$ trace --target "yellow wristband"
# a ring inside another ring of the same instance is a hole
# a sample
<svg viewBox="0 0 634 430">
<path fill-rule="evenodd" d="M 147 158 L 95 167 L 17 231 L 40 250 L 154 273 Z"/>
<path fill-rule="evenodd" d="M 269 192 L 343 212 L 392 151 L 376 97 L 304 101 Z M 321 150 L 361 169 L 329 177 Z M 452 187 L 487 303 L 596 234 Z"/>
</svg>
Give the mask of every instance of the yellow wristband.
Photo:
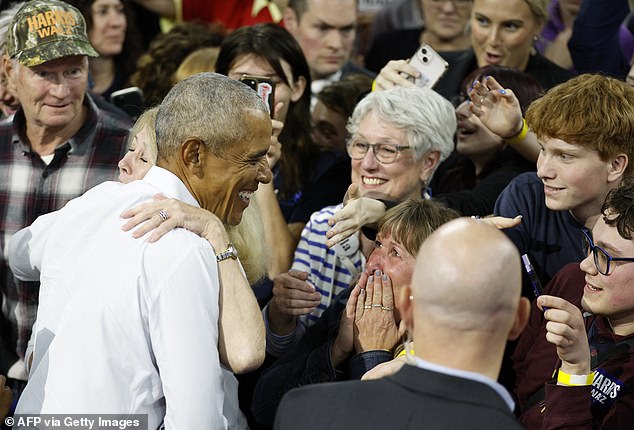
<svg viewBox="0 0 634 430">
<path fill-rule="evenodd" d="M 508 138 L 504 138 L 504 141 L 512 145 L 518 144 L 523 141 L 526 137 L 529 131 L 528 126 L 525 119 L 523 117 L 522 122 L 522 129 L 517 134 L 513 136 Z"/>
<path fill-rule="evenodd" d="M 574 375 L 568 374 L 563 371 L 559 368 L 557 376 L 557 380 L 558 384 L 568 386 L 589 386 L 593 384 L 594 378 L 594 372 L 584 375 Z"/>
<path fill-rule="evenodd" d="M 371 88 L 371 92 L 375 92 L 376 88 L 376 80 L 373 80 L 372 83 Z"/>
<path fill-rule="evenodd" d="M 404 356 L 408 354 L 407 350 L 405 347 L 393 358 L 396 358 Z M 414 355 L 414 349 L 410 347 L 409 354 Z"/>
</svg>

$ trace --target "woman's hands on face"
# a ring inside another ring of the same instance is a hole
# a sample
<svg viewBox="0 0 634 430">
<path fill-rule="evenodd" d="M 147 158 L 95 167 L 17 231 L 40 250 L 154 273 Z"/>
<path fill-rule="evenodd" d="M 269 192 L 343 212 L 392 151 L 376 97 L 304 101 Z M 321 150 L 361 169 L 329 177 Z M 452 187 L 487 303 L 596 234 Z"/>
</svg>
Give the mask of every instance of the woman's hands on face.
<svg viewBox="0 0 634 430">
<path fill-rule="evenodd" d="M 373 274 L 369 275 L 367 279 L 363 301 L 360 294 L 356 304 L 354 322 L 354 333 L 353 340 L 356 353 L 373 350 L 392 350 L 405 333 L 405 325 L 401 320 L 400 324 L 395 320 L 393 288 L 391 278 L 377 269 Z"/>
</svg>

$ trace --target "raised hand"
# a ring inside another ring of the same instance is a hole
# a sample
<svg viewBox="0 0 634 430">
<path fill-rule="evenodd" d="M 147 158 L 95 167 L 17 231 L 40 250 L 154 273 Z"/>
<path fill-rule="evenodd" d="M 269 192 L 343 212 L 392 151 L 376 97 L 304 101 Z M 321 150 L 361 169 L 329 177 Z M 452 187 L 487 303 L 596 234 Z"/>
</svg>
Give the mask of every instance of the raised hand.
<svg viewBox="0 0 634 430">
<path fill-rule="evenodd" d="M 294 329 L 296 322 L 296 317 L 310 313 L 319 305 L 321 298 L 321 294 L 307 281 L 308 277 L 307 273 L 301 271 L 291 270 L 286 273 L 280 274 L 274 277 L 273 297 L 269 304 L 269 311 L 268 315 L 270 327 L 274 333 L 281 335 L 286 334 Z"/>
<path fill-rule="evenodd" d="M 357 232 L 364 225 L 377 222 L 385 213 L 386 207 L 381 201 L 366 197 L 360 197 L 357 184 L 351 184 L 346 194 L 347 200 L 344 207 L 336 213 L 328 220 L 328 224 L 333 227 L 326 232 L 327 239 L 326 246 L 331 247 Z"/>
<path fill-rule="evenodd" d="M 347 302 L 345 310 L 342 314 L 338 333 L 331 350 L 331 360 L 334 368 L 341 363 L 349 356 L 354 353 L 354 326 L 357 303 L 359 302 L 364 303 L 366 291 L 364 287 L 367 281 L 368 274 L 363 272 L 358 282 L 353 289 Z"/>
<path fill-rule="evenodd" d="M 557 347 L 557 353 L 562 362 L 561 369 L 568 374 L 583 375 L 590 373 L 590 351 L 583 317 L 580 309 L 562 298 L 546 295 L 537 297 L 537 304 L 540 309 L 549 308 L 543 312 L 545 317 L 548 321 L 546 325 L 546 340 Z"/>
<path fill-rule="evenodd" d="M 471 100 L 471 110 L 482 122 L 490 131 L 503 138 L 508 138 L 517 135 L 521 130 L 523 125 L 522 120 L 522 113 L 519 101 L 512 90 L 503 88 L 493 77 L 487 77 L 481 81 L 476 82 L 473 87 L 469 92 L 469 96 Z"/>
<path fill-rule="evenodd" d="M 414 67 L 408 64 L 407 60 L 391 60 L 382 68 L 378 76 L 376 77 L 374 87 L 375 90 L 387 90 L 396 86 L 407 87 L 415 87 L 414 83 L 407 77 L 419 78 L 421 74 Z"/>
</svg>

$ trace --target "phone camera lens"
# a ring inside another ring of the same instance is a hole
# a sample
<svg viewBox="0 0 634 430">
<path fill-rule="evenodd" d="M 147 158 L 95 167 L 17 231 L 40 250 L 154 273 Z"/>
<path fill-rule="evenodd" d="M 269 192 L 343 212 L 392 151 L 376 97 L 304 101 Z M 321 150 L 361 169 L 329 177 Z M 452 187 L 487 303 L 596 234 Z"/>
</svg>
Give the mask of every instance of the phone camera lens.
<svg viewBox="0 0 634 430">
<path fill-rule="evenodd" d="M 421 52 L 424 54 L 427 54 L 427 51 L 424 47 Z"/>
<path fill-rule="evenodd" d="M 425 64 L 426 63 L 429 61 L 428 57 L 423 57 L 422 60 Z"/>
</svg>

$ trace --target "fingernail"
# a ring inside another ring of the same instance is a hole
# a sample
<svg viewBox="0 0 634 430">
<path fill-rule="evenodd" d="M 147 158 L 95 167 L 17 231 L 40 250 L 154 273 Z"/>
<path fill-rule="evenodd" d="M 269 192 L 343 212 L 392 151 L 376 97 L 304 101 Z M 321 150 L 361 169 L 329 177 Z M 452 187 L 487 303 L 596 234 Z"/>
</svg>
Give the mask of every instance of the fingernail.
<svg viewBox="0 0 634 430">
<path fill-rule="evenodd" d="M 379 270 L 375 270 L 375 276 L 379 277 L 381 275 L 381 271 Z"/>
<path fill-rule="evenodd" d="M 472 84 L 471 85 L 472 88 L 475 87 L 475 86 L 478 82 L 478 80 L 474 80 Z"/>
<path fill-rule="evenodd" d="M 387 281 L 388 280 L 388 276 L 385 274 L 383 274 L 382 277 L 384 281 Z"/>
<path fill-rule="evenodd" d="M 373 281 L 373 275 L 371 275 L 368 277 L 368 281 Z"/>
<path fill-rule="evenodd" d="M 499 92 L 500 93 L 505 95 L 506 93 L 507 92 L 503 89 L 500 89 Z"/>
</svg>

